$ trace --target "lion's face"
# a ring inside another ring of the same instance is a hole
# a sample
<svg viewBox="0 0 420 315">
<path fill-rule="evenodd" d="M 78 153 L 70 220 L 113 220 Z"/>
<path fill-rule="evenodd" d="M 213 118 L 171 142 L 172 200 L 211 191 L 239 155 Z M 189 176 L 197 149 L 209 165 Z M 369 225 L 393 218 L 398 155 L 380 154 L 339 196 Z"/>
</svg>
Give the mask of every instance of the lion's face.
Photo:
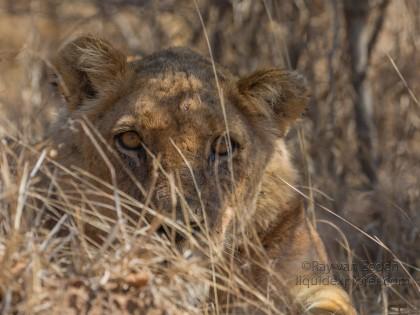
<svg viewBox="0 0 420 315">
<path fill-rule="evenodd" d="M 222 106 L 216 87 L 195 74 L 178 71 L 167 71 L 149 77 L 141 72 L 137 74 L 132 93 L 119 99 L 102 114 L 98 121 L 93 121 L 129 170 L 143 186 L 146 192 L 152 192 L 152 205 L 171 216 L 174 211 L 176 218 L 184 222 L 188 221 L 194 226 L 204 224 L 205 218 L 210 229 L 223 229 L 221 220 L 228 207 L 235 208 L 248 207 L 247 211 L 251 211 L 264 168 L 271 151 L 270 139 L 255 128 L 228 93 L 224 94 Z M 143 202 L 147 198 L 137 188 L 130 192 Z M 125 174 L 121 174 L 120 183 L 124 183 Z M 131 190 L 129 185 L 124 190 Z M 211 76 L 211 72 L 205 75 Z"/>
<path fill-rule="evenodd" d="M 172 49 L 155 54 L 128 65 L 123 55 L 105 42 L 90 38 L 81 38 L 65 47 L 57 59 L 57 69 L 61 79 L 60 86 L 67 101 L 69 118 L 75 118 L 85 115 L 115 154 L 110 159 L 116 170 L 116 183 L 119 188 L 143 203 L 148 203 L 160 212 L 198 230 L 204 227 L 221 239 L 235 216 L 247 216 L 253 212 L 266 166 L 271 156 L 276 139 L 284 134 L 289 124 L 302 112 L 306 98 L 306 91 L 300 79 L 290 72 L 275 70 L 260 72 L 238 81 L 225 71 L 217 69 L 217 82 L 212 64 L 192 51 L 181 49 Z M 83 167 L 99 177 L 110 180 L 109 166 L 92 142 L 92 137 L 79 131 L 77 136 L 72 136 L 72 145 L 77 147 Z M 133 179 L 139 182 L 142 189 L 135 185 Z"/>
</svg>

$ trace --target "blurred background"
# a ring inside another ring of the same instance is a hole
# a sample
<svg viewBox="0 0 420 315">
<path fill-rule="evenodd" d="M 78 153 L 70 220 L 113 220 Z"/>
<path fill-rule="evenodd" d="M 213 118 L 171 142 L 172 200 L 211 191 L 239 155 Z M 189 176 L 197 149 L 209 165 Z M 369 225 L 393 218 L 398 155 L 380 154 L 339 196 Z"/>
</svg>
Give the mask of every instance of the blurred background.
<svg viewBox="0 0 420 315">
<path fill-rule="evenodd" d="M 351 292 L 362 314 L 417 314 L 420 296 L 420 0 L 196 0 L 110 0 L 106 1 L 0 0 L 0 135 L 13 135 L 28 143 L 39 141 L 57 111 L 57 102 L 49 88 L 46 70 L 50 56 L 61 46 L 81 34 L 89 33 L 105 38 L 132 56 L 142 56 L 170 46 L 188 46 L 208 57 L 210 48 L 214 59 L 240 77 L 259 68 L 276 67 L 295 69 L 307 77 L 312 96 L 307 117 L 288 134 L 289 144 L 302 176 L 298 188 L 305 197 L 309 216 L 313 219 L 322 235 L 333 263 L 354 263 L 359 267 L 335 268 L 336 275 Z M 205 32 L 208 36 L 210 47 L 206 41 Z"/>
</svg>

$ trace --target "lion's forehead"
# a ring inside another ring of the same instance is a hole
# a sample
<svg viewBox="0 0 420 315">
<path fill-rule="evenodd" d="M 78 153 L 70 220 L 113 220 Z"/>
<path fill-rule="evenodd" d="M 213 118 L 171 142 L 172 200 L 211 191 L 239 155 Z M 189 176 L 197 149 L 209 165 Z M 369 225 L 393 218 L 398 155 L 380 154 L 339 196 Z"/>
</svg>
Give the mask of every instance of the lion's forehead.
<svg viewBox="0 0 420 315">
<path fill-rule="evenodd" d="M 215 97 L 216 91 L 210 86 L 194 76 L 181 72 L 169 74 L 163 74 L 149 78 L 140 78 L 137 83 L 136 103 L 136 107 L 142 110 L 149 110 L 153 107 L 157 108 L 162 107 L 174 111 L 188 112 L 194 109 L 205 109 L 208 105 L 212 105 L 215 101 Z"/>
<path fill-rule="evenodd" d="M 136 82 L 136 86 L 133 92 L 128 98 L 121 101 L 117 104 L 121 111 L 126 111 L 128 104 L 129 108 L 129 112 L 133 114 L 138 122 L 148 129 L 162 129 L 173 127 L 173 124 L 194 125 L 199 125 L 201 128 L 223 122 L 223 112 L 221 99 L 216 89 L 207 83 L 196 77 L 183 72 L 174 72 L 169 74 L 161 74 L 146 78 L 142 77 Z M 223 106 L 229 108 L 231 106 L 227 100 L 223 100 Z"/>
<path fill-rule="evenodd" d="M 166 71 L 150 77 L 146 80 L 142 80 L 142 83 L 150 87 L 155 87 L 156 89 L 168 94 L 172 94 L 180 92 L 197 91 L 204 88 L 209 83 L 204 80 L 193 73 L 184 71 Z"/>
</svg>

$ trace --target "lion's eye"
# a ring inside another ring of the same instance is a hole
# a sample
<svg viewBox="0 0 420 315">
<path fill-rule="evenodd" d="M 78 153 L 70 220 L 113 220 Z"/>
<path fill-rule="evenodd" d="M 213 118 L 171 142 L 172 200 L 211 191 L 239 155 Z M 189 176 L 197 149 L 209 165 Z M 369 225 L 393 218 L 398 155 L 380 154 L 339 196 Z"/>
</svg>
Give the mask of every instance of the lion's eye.
<svg viewBox="0 0 420 315">
<path fill-rule="evenodd" d="M 116 138 L 118 142 L 124 149 L 131 150 L 136 150 L 141 149 L 142 145 L 141 139 L 137 132 L 133 131 L 128 131 L 122 133 L 118 135 L 117 136 Z"/>
<path fill-rule="evenodd" d="M 212 144 L 211 148 L 211 152 L 210 159 L 214 161 L 217 158 L 221 159 L 229 157 L 229 155 L 234 156 L 237 152 L 239 148 L 239 144 L 230 137 L 230 139 L 225 135 L 224 135 L 215 139 Z"/>
</svg>

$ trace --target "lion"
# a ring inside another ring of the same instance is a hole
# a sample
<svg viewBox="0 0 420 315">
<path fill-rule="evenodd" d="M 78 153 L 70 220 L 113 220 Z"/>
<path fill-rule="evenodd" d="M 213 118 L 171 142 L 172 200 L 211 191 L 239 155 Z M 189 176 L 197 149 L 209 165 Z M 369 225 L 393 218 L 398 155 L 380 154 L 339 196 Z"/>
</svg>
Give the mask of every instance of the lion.
<svg viewBox="0 0 420 315">
<path fill-rule="evenodd" d="M 82 36 L 65 45 L 52 60 L 55 84 L 66 103 L 52 127 L 47 141 L 51 157 L 66 167 L 81 169 L 110 184 L 142 203 L 150 204 L 160 213 L 184 223 L 197 234 L 207 234 L 212 242 L 235 257 L 234 262 L 250 281 L 263 290 L 273 278 L 273 274 L 257 262 L 269 261 L 275 275 L 304 310 L 312 314 L 356 314 L 348 294 L 327 275 L 318 275 L 315 271 L 302 269 L 303 262 L 328 263 L 323 243 L 306 217 L 302 198 L 293 188 L 299 177 L 292 163 L 284 139 L 290 127 L 306 111 L 309 95 L 305 80 L 296 72 L 277 68 L 261 70 L 239 79 L 222 67 L 187 48 L 171 48 L 128 62 L 128 56 L 106 41 L 92 36 Z M 321 277 L 322 282 L 309 285 L 299 285 L 296 280 L 300 277 L 311 279 Z M 186 238 L 177 231 L 175 241 L 182 249 L 187 246 Z M 281 289 L 271 294 L 280 309 Z M 170 229 L 162 223 L 158 233 L 171 234 Z M 117 217 L 117 211 L 107 208 L 106 215 Z M 113 152 L 106 158 L 106 148 Z"/>
</svg>

